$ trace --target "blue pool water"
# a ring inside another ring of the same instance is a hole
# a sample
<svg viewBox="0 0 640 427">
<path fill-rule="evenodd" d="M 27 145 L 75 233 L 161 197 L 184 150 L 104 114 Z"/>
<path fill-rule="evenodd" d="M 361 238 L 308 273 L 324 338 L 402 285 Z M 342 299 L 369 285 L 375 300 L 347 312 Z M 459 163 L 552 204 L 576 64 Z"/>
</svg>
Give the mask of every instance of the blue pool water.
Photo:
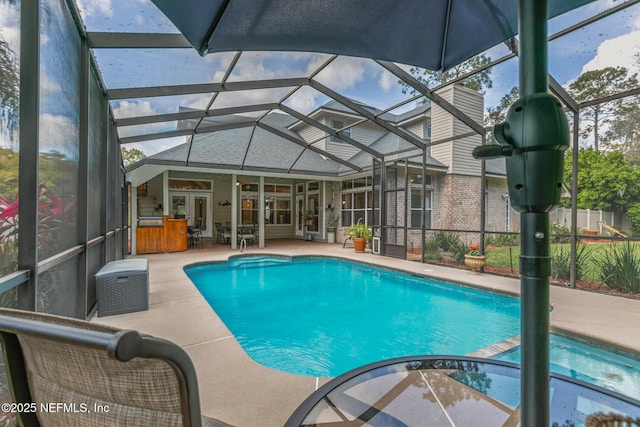
<svg viewBox="0 0 640 427">
<path fill-rule="evenodd" d="M 561 336 L 553 334 L 550 337 L 550 370 L 567 376 L 598 385 L 636 399 L 640 399 L 640 361 L 633 358 Z M 519 347 L 511 351 L 498 355 L 495 359 L 519 363 L 521 354 Z"/>
<path fill-rule="evenodd" d="M 519 300 L 514 298 L 350 262 L 327 258 L 288 258 L 247 256 L 234 258 L 227 263 L 198 265 L 185 268 L 186 273 L 252 359 L 266 366 L 290 373 L 315 376 L 336 376 L 356 367 L 375 361 L 400 356 L 429 354 L 434 355 L 463 355 L 519 334 Z"/>
</svg>

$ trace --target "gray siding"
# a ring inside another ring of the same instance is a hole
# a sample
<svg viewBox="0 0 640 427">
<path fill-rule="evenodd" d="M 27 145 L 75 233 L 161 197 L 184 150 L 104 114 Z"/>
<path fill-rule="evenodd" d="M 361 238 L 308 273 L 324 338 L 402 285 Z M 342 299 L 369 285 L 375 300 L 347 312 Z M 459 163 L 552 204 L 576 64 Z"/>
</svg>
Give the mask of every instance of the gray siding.
<svg viewBox="0 0 640 427">
<path fill-rule="evenodd" d="M 438 141 L 453 136 L 453 117 L 443 109 L 434 103 L 432 106 L 432 141 Z M 447 165 L 451 166 L 453 157 L 452 144 L 450 143 L 436 145 L 431 147 L 431 156 L 435 159 Z M 436 93 L 449 102 L 452 102 L 453 96 L 453 87 L 446 87 Z"/>
<path fill-rule="evenodd" d="M 474 159 L 471 154 L 472 150 L 483 143 L 480 134 L 460 140 L 453 141 L 453 161 L 450 169 L 450 173 L 465 175 L 480 175 L 481 171 L 481 161 Z M 475 121 L 481 124 L 483 121 L 483 113 L 484 109 L 483 96 L 476 92 L 459 86 L 455 86 L 454 92 L 454 100 L 453 104 Z M 455 136 L 456 135 L 467 133 L 472 130 L 457 119 L 453 122 Z"/>
<path fill-rule="evenodd" d="M 365 145 L 370 145 L 384 134 L 383 130 L 376 126 L 368 123 L 360 125 L 351 128 L 351 138 Z M 327 151 L 343 159 L 348 159 L 359 153 L 360 149 L 346 143 L 334 142 L 327 141 Z M 327 118 L 327 123 L 330 123 L 331 118 Z"/>
<path fill-rule="evenodd" d="M 479 135 L 437 145 L 432 147 L 431 152 L 432 157 L 448 165 L 450 174 L 470 175 L 479 176 L 480 172 L 481 162 L 472 158 L 471 153 L 472 149 L 481 144 L 482 139 Z M 480 124 L 482 123 L 484 106 L 482 95 L 476 92 L 460 86 L 455 85 L 443 89 L 437 93 Z M 432 114 L 432 140 L 434 141 L 470 132 L 472 130 L 445 111 L 440 107 L 434 104 Z"/>
<path fill-rule="evenodd" d="M 426 118 L 420 118 L 422 119 L 411 123 L 407 126 L 403 126 L 406 130 L 412 133 L 420 138 L 425 138 L 424 132 L 425 130 L 425 124 Z"/>
<path fill-rule="evenodd" d="M 304 140 L 309 142 L 314 141 L 320 140 L 321 141 L 315 144 L 318 148 L 325 149 L 325 140 L 320 138 L 323 138 L 325 134 L 323 131 L 315 127 L 308 125 L 305 123 L 298 127 L 297 130 L 299 134 Z"/>
</svg>

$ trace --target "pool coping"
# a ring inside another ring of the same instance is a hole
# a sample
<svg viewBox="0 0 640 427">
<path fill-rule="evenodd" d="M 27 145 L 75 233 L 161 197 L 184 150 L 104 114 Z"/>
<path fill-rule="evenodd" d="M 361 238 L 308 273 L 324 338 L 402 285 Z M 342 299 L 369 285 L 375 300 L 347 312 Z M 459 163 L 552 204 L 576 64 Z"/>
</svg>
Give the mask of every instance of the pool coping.
<svg viewBox="0 0 640 427">
<path fill-rule="evenodd" d="M 511 296 L 520 296 L 519 279 L 483 274 L 471 274 L 466 270 L 385 257 L 368 253 L 355 253 L 352 248 L 342 248 L 342 244 L 331 244 L 301 241 L 278 242 L 267 242 L 267 248 L 251 247 L 242 253 L 222 247 L 192 250 L 180 253 L 137 256 L 149 259 L 150 273 L 150 305 L 147 311 L 104 317 L 94 317 L 93 321 L 123 328 L 128 328 L 171 340 L 184 347 L 194 362 L 198 374 L 203 414 L 236 426 L 281 426 L 300 403 L 312 392 L 330 379 L 299 376 L 278 371 L 262 366 L 250 359 L 217 315 L 206 302 L 185 274 L 184 267 L 198 263 L 225 262 L 234 255 L 315 256 L 322 256 L 359 262 L 424 277 L 431 277 L 445 282 L 487 290 Z M 640 301 L 622 297 L 598 294 L 582 290 L 550 286 L 550 300 L 553 310 L 550 317 L 551 329 L 597 342 L 604 342 L 626 353 L 640 354 Z M 203 324 L 204 319 L 207 327 L 193 326 Z"/>
</svg>

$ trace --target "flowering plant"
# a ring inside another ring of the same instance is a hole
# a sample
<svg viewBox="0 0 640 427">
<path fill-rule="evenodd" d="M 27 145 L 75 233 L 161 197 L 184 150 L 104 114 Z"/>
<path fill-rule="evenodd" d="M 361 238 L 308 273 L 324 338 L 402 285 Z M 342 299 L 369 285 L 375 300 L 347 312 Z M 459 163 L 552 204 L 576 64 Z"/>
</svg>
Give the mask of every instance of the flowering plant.
<svg viewBox="0 0 640 427">
<path fill-rule="evenodd" d="M 471 244 L 467 253 L 467 254 L 473 256 L 480 256 L 478 245 L 474 244 Z"/>
</svg>

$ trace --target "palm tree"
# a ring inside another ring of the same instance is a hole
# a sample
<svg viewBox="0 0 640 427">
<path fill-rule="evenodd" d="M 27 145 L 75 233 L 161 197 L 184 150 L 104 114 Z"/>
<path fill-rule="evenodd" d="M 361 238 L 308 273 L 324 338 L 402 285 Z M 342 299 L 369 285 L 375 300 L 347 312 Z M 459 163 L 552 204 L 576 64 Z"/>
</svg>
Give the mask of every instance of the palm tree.
<svg viewBox="0 0 640 427">
<path fill-rule="evenodd" d="M 19 112 L 19 69 L 15 54 L 0 32 L 0 128 L 8 130 L 10 135 L 18 128 Z M 13 5 L 18 4 L 18 0 L 3 0 L 8 4 Z"/>
</svg>

